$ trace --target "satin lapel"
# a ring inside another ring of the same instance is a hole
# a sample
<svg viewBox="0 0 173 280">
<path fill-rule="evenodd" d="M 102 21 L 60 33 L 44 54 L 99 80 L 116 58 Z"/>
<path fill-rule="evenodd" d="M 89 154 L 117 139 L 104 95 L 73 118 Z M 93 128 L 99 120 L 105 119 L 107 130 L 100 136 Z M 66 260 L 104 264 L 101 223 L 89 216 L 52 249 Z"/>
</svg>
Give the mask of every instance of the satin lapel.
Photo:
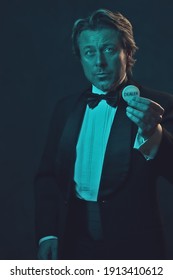
<svg viewBox="0 0 173 280">
<path fill-rule="evenodd" d="M 60 142 L 57 157 L 58 169 L 58 173 L 61 186 L 60 187 L 64 193 L 65 196 L 69 194 L 70 192 L 68 191 L 71 186 L 71 183 L 73 179 L 74 167 L 74 165 L 76 157 L 76 146 L 79 134 L 85 111 L 86 105 L 86 99 L 85 95 L 80 97 L 69 116 L 69 117 L 64 128 Z"/>
<path fill-rule="evenodd" d="M 113 123 L 107 145 L 104 161 L 100 189 L 100 194 L 108 194 L 120 187 L 126 178 L 127 174 L 128 174 L 131 156 L 131 153 L 133 146 L 136 130 L 134 128 L 134 124 L 130 121 L 126 115 L 126 111 L 127 103 L 121 98 Z M 132 132 L 133 129 L 133 134 Z"/>
</svg>

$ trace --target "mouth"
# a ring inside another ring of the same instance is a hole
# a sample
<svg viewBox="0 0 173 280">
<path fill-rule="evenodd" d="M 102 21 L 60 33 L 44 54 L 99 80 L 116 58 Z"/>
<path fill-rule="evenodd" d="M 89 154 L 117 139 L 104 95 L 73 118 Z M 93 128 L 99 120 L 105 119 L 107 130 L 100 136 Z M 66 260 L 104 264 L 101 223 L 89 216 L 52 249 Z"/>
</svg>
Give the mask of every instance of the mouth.
<svg viewBox="0 0 173 280">
<path fill-rule="evenodd" d="M 101 73 L 96 73 L 96 76 L 99 77 L 106 77 L 110 74 L 103 72 L 99 72 Z"/>
</svg>

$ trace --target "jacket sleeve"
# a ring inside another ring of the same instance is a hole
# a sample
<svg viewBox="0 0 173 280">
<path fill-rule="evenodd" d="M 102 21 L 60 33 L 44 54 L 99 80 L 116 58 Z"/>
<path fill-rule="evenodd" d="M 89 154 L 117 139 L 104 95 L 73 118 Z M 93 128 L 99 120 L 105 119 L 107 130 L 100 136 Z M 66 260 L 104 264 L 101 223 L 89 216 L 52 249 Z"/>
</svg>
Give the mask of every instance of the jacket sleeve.
<svg viewBox="0 0 173 280">
<path fill-rule="evenodd" d="M 173 98 L 170 98 L 168 107 L 165 110 L 165 111 L 162 122 L 161 121 L 162 129 L 162 137 L 160 145 L 157 153 L 156 156 L 153 161 L 154 165 L 154 167 L 160 176 L 162 176 L 166 179 L 171 183 L 173 183 Z"/>
<path fill-rule="evenodd" d="M 59 233 L 59 217 L 58 219 L 60 208 L 62 208 L 62 199 L 61 194 L 57 185 L 55 167 L 56 156 L 58 145 L 67 115 L 68 108 L 64 104 L 64 99 L 59 101 L 55 107 L 50 123 L 45 147 L 37 173 L 35 176 L 34 183 L 35 207 L 35 229 L 36 241 L 38 242 L 39 239 L 48 235 L 57 236 Z"/>
</svg>

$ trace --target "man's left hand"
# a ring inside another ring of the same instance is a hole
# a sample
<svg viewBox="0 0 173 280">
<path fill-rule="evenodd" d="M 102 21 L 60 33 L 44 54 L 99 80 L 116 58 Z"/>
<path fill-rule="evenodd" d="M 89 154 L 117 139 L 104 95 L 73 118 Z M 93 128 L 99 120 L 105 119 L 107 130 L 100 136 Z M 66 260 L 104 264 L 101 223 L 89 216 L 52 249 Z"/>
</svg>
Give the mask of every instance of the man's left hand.
<svg viewBox="0 0 173 280">
<path fill-rule="evenodd" d="M 128 102 L 128 106 L 126 109 L 126 113 L 130 120 L 134 122 L 138 127 L 138 132 L 145 140 L 149 138 L 155 131 L 159 123 L 161 122 L 164 111 L 164 109 L 157 103 L 149 99 L 141 97 L 132 97 L 134 98 L 129 101 Z"/>
</svg>

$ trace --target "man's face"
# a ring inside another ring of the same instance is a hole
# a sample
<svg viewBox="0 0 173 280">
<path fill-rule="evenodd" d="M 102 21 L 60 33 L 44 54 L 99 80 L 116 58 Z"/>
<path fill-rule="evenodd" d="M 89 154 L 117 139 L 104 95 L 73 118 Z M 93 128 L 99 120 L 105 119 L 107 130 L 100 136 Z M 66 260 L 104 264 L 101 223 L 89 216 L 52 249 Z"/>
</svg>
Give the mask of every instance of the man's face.
<svg viewBox="0 0 173 280">
<path fill-rule="evenodd" d="M 112 90 L 117 87 L 126 75 L 127 54 L 121 45 L 118 32 L 111 28 L 101 28 L 103 29 L 91 30 L 83 30 L 79 36 L 78 41 L 81 59 L 81 63 L 86 77 L 92 84 L 103 91 L 108 91 Z"/>
</svg>

